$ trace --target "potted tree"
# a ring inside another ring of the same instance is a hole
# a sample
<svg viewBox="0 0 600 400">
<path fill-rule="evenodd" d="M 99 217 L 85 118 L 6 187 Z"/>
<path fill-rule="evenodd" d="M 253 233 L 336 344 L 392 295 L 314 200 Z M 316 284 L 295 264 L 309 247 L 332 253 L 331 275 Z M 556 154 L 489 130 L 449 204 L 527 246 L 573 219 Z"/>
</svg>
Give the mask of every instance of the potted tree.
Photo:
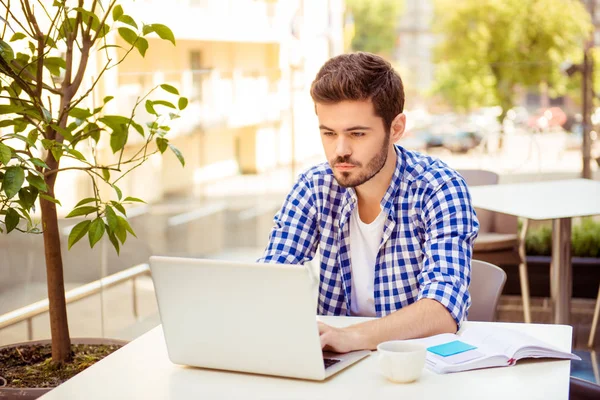
<svg viewBox="0 0 600 400">
<path fill-rule="evenodd" d="M 125 115 L 109 114 L 104 108 L 113 98 L 107 95 L 96 107 L 90 100 L 105 72 L 119 64 L 134 50 L 144 57 L 149 45 L 148 34 L 176 44 L 170 28 L 160 24 L 142 24 L 126 13 L 116 1 L 82 0 L 24 0 L 18 1 L 0 0 L 0 95 L 0 234 L 19 232 L 43 234 L 46 266 L 51 334 L 51 350 L 38 346 L 23 344 L 0 350 L 0 386 L 12 388 L 24 386 L 39 387 L 55 386 L 91 364 L 119 346 L 77 346 L 71 342 L 68 326 L 57 208 L 60 203 L 60 193 L 55 193 L 56 178 L 63 170 L 78 170 L 88 175 L 94 195 L 82 199 L 67 216 L 85 218 L 74 226 L 68 238 L 68 248 L 87 236 L 91 248 L 106 235 L 118 253 L 128 234 L 135 234 L 127 220 L 126 206 L 143 200 L 124 195 L 117 184 L 122 177 L 156 153 L 173 152 L 184 166 L 184 159 L 179 150 L 170 144 L 167 136 L 169 121 L 176 118 L 187 105 L 187 99 L 180 96 L 176 88 L 167 84 L 159 85 L 138 99 L 132 109 L 121 110 Z M 37 376 L 46 375 L 42 380 L 25 382 L 10 371 L 9 361 L 15 360 L 27 365 L 27 371 L 40 371 Z M 99 161 L 97 150 L 102 143 L 109 144 L 113 154 L 111 162 Z M 136 113 L 142 105 L 153 120 L 144 124 L 136 122 Z M 86 72 L 91 64 L 94 59 L 95 75 L 89 84 Z M 41 227 L 35 216 L 38 205 L 41 212 Z"/>
</svg>

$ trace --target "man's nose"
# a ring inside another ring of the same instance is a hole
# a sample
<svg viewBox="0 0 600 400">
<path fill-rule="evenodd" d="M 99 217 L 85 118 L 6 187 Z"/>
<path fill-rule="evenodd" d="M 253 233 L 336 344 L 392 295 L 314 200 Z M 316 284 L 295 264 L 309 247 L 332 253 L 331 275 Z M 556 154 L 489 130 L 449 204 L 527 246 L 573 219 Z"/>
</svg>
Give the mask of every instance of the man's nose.
<svg viewBox="0 0 600 400">
<path fill-rule="evenodd" d="M 343 157 L 350 156 L 352 153 L 350 145 L 348 140 L 342 135 L 341 134 L 338 138 L 336 145 L 336 155 L 339 157 Z"/>
</svg>

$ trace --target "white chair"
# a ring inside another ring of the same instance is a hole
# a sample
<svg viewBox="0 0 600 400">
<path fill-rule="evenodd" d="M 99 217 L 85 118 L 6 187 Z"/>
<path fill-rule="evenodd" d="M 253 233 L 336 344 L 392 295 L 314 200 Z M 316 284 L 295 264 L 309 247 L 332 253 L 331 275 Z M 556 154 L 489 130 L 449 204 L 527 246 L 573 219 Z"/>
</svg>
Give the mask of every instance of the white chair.
<svg viewBox="0 0 600 400">
<path fill-rule="evenodd" d="M 495 321 L 497 305 L 504 286 L 506 281 L 506 275 L 505 271 L 497 266 L 487 262 L 478 260 L 472 260 L 471 265 L 471 279 L 469 287 L 469 291 L 471 296 L 471 306 L 468 311 L 468 315 L 467 319 L 470 321 L 483 321 L 490 322 Z"/>
</svg>

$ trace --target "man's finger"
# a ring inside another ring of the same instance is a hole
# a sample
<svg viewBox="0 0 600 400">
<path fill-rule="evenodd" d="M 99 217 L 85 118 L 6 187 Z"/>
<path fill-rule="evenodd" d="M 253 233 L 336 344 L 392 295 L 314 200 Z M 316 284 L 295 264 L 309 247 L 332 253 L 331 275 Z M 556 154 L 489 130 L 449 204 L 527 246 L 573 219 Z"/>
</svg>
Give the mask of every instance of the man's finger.
<svg viewBox="0 0 600 400">
<path fill-rule="evenodd" d="M 326 332 L 327 333 L 322 333 L 320 336 L 320 340 L 322 349 L 324 349 L 329 343 L 330 334 Z"/>
<path fill-rule="evenodd" d="M 327 325 L 319 321 L 317 321 L 318 329 L 320 334 L 322 334 L 330 330 L 330 327 Z"/>
</svg>

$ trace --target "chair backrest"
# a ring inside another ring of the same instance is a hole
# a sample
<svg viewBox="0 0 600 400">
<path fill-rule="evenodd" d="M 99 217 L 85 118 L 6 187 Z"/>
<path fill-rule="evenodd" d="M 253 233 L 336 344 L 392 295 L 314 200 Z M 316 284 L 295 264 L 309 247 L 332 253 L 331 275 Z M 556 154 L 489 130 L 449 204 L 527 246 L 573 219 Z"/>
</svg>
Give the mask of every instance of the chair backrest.
<svg viewBox="0 0 600 400">
<path fill-rule="evenodd" d="M 517 217 L 477 208 L 475 209 L 480 226 L 480 232 L 512 233 L 516 233 L 518 229 L 518 221 Z M 465 180 L 468 186 L 493 185 L 499 183 L 499 175 L 492 171 L 474 169 L 456 170 Z"/>
<path fill-rule="evenodd" d="M 499 299 L 506 281 L 506 275 L 505 271 L 497 266 L 490 263 L 478 260 L 472 260 L 471 265 L 471 279 L 469 289 L 471 300 L 471 306 L 468 312 L 468 320 L 479 321 L 486 321 L 490 322 L 495 320 L 496 310 Z"/>
</svg>

